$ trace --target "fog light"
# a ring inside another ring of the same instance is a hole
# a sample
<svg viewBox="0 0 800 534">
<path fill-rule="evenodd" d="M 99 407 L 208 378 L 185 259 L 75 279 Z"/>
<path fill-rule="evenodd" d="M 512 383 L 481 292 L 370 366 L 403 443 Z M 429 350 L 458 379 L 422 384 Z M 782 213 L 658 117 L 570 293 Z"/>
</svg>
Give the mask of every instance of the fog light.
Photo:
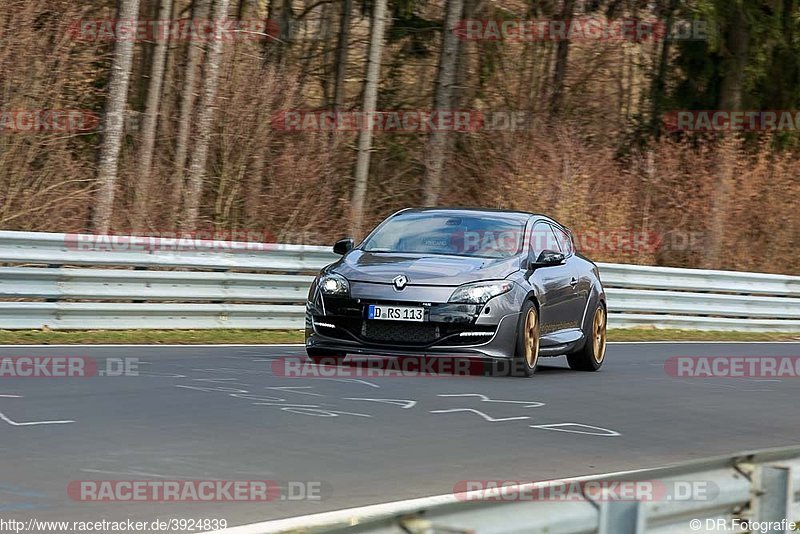
<svg viewBox="0 0 800 534">
<path fill-rule="evenodd" d="M 473 337 L 490 336 L 494 335 L 494 332 L 461 332 L 458 336 L 465 337 Z"/>
</svg>

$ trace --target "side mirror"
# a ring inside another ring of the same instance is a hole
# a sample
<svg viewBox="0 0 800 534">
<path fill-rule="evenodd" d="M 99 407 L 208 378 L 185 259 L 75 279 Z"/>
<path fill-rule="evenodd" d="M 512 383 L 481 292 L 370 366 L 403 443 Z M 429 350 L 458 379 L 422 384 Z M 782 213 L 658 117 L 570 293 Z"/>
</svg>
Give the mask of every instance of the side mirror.
<svg viewBox="0 0 800 534">
<path fill-rule="evenodd" d="M 340 255 L 344 255 L 354 248 L 354 240 L 350 238 L 346 238 L 336 242 L 333 248 L 333 252 Z"/>
<path fill-rule="evenodd" d="M 565 255 L 563 253 L 547 250 L 541 252 L 534 262 L 531 263 L 530 267 L 541 267 L 559 265 L 563 264 L 565 261 Z"/>
</svg>

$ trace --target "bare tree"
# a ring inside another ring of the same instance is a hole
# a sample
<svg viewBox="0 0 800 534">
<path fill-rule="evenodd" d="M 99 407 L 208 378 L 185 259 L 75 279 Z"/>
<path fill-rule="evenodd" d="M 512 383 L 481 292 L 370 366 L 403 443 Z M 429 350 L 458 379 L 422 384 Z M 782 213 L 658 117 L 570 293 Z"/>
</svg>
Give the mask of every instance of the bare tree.
<svg viewBox="0 0 800 534">
<path fill-rule="evenodd" d="M 216 0 L 213 15 L 215 30 L 215 34 L 210 43 L 206 65 L 204 87 L 200 102 L 200 106 L 197 127 L 197 137 L 192 156 L 187 181 L 183 218 L 181 224 L 182 230 L 189 230 L 194 229 L 198 216 L 203 183 L 206 172 L 206 167 L 215 108 L 215 102 L 218 88 L 220 64 L 223 50 L 223 22 L 227 15 L 229 0 Z"/>
<path fill-rule="evenodd" d="M 204 47 L 201 43 L 190 42 L 181 102 L 179 113 L 179 123 L 176 144 L 175 167 L 171 192 L 170 206 L 173 211 L 173 220 L 177 220 L 183 194 L 184 180 L 187 161 L 191 123 L 194 109 L 195 95 L 195 89 L 197 81 L 198 70 L 203 58 Z M 192 17 L 195 22 L 207 18 L 210 8 L 210 0 L 194 0 Z"/>
<path fill-rule="evenodd" d="M 566 75 L 569 51 L 570 42 L 568 38 L 562 38 L 557 45 L 555 70 L 553 78 L 553 85 L 551 101 L 551 110 L 555 113 L 560 112 L 562 104 L 564 89 L 564 82 Z M 575 0 L 564 0 L 561 16 L 561 21 L 568 25 L 573 16 Z"/>
<path fill-rule="evenodd" d="M 97 177 L 99 188 L 97 192 L 95 209 L 93 215 L 93 230 L 97 233 L 108 233 L 110 226 L 118 175 L 119 157 L 124 131 L 125 113 L 127 105 L 127 96 L 135 44 L 132 39 L 119 39 L 116 44 L 109 86 L 109 93 L 106 108 L 103 140 L 100 149 Z M 138 20 L 139 0 L 122 0 L 118 12 L 118 19 L 134 21 Z"/>
<path fill-rule="evenodd" d="M 470 86 L 470 74 L 471 56 L 474 52 L 470 51 L 473 43 L 465 39 L 459 40 L 453 87 L 452 104 L 456 109 L 464 109 L 470 107 L 470 103 L 472 90 Z M 462 19 L 467 20 L 471 20 L 475 18 L 477 13 L 484 7 L 484 0 L 464 0 Z"/>
<path fill-rule="evenodd" d="M 181 39 L 175 39 L 169 38 L 164 71 L 163 87 L 159 114 L 161 119 L 159 131 L 173 139 L 175 135 L 177 122 L 173 120 L 175 106 L 179 104 L 180 93 L 176 88 L 176 83 L 179 73 L 178 65 L 183 63 L 183 43 Z M 172 0 L 171 17 L 176 20 L 181 17 L 183 0 Z M 170 145 L 164 145 L 165 149 Z"/>
<path fill-rule="evenodd" d="M 709 268 L 720 268 L 726 254 L 724 239 L 729 218 L 735 180 L 737 148 L 739 144 L 733 132 L 725 131 L 717 153 L 717 179 L 710 212 L 710 223 L 708 245 L 708 254 L 704 265 Z M 729 54 L 724 63 L 725 68 L 720 90 L 720 110 L 741 110 L 750 42 L 750 28 L 742 1 L 731 2 L 732 18 L 727 29 L 725 43 Z"/>
<path fill-rule="evenodd" d="M 380 73 L 387 8 L 387 0 L 375 0 L 368 58 L 367 71 L 364 89 L 363 110 L 368 126 L 361 129 L 358 142 L 358 156 L 355 174 L 355 180 L 351 208 L 352 234 L 355 239 L 359 238 L 362 233 L 364 210 L 372 145 L 372 132 L 370 118 L 376 112 L 377 95 Z"/>
<path fill-rule="evenodd" d="M 463 10 L 463 0 L 447 0 L 443 37 L 434 100 L 434 111 L 439 112 L 451 110 L 457 58 L 459 53 L 459 42 L 455 29 L 461 18 Z M 435 130 L 430 134 L 428 154 L 426 158 L 425 171 L 424 198 L 425 205 L 435 205 L 438 201 L 441 184 L 442 175 L 449 137 L 446 131 Z"/>
<path fill-rule="evenodd" d="M 344 97 L 344 85 L 347 73 L 348 49 L 352 7 L 352 0 L 342 0 L 340 19 L 340 25 L 337 46 L 337 52 L 335 64 L 335 77 L 333 103 L 333 109 L 337 111 L 342 108 Z"/>
<path fill-rule="evenodd" d="M 152 164 L 164 76 L 164 72 L 169 39 L 162 37 L 157 41 L 153 57 L 148 94 L 142 130 L 142 145 L 140 151 L 140 167 L 135 187 L 133 213 L 133 224 L 139 229 L 144 227 L 147 214 L 147 200 L 150 192 L 152 180 Z M 171 19 L 172 0 L 160 0 L 159 20 L 163 21 Z"/>
<path fill-rule="evenodd" d="M 655 136 L 659 137 L 661 128 L 661 117 L 666 88 L 667 73 L 669 66 L 672 39 L 664 39 L 661 43 L 661 49 L 657 67 L 651 88 L 651 127 Z M 664 34 L 668 36 L 672 33 L 675 22 L 675 13 L 679 6 L 679 0 L 669 0 L 665 5 L 657 4 L 665 13 L 658 13 L 659 16 L 663 16 L 665 21 Z"/>
</svg>

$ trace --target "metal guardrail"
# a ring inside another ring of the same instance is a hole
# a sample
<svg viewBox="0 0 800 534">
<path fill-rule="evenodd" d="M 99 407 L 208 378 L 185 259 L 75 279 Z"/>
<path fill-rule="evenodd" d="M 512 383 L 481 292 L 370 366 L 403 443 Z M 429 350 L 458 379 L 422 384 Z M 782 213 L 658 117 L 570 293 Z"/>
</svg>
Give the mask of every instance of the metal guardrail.
<svg viewBox="0 0 800 534">
<path fill-rule="evenodd" d="M 589 494 L 577 499 L 517 499 L 514 503 L 469 499 L 469 493 L 450 494 L 235 527 L 220 531 L 225 534 L 320 533 L 377 534 L 438 534 L 442 533 L 499 534 L 511 533 L 540 534 L 644 534 L 682 534 L 694 532 L 752 532 L 733 528 L 733 520 L 757 522 L 759 527 L 773 525 L 769 528 L 754 530 L 760 533 L 783 534 L 791 531 L 776 525 L 800 520 L 800 446 L 697 461 L 666 467 L 527 484 L 506 488 L 504 495 L 542 495 L 534 489 L 572 484 L 588 487 L 588 483 L 621 481 L 650 483 L 657 487 L 689 487 L 688 497 L 680 498 L 670 492 L 660 496 L 658 491 L 652 492 L 653 498 L 642 498 L 646 493 L 626 498 L 591 498 L 598 496 Z M 601 484 L 608 490 L 611 484 Z"/>
<path fill-rule="evenodd" d="M 0 329 L 50 328 L 55 329 L 131 329 L 135 328 L 188 329 L 227 328 L 264 329 L 302 329 L 304 301 L 314 273 L 337 258 L 327 247 L 210 241 L 157 239 L 21 232 L 0 232 L 0 283 Z M 652 267 L 600 263 L 599 267 L 607 292 L 611 327 L 653 327 L 689 329 L 800 332 L 800 276 Z"/>
</svg>

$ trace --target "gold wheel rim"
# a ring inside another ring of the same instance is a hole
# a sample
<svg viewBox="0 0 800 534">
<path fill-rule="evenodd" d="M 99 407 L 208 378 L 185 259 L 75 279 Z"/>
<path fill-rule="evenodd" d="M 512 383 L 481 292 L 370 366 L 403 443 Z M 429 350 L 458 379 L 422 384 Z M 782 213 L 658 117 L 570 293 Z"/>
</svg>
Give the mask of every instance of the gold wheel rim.
<svg viewBox="0 0 800 534">
<path fill-rule="evenodd" d="M 604 359 L 606 348 L 606 314 L 604 309 L 601 305 L 596 311 L 593 323 L 594 345 L 594 358 L 597 363 L 601 363 Z"/>
<path fill-rule="evenodd" d="M 535 308 L 531 308 L 528 312 L 525 322 L 525 357 L 528 367 L 532 369 L 535 367 L 538 360 L 539 344 L 539 330 L 538 319 Z"/>
</svg>

